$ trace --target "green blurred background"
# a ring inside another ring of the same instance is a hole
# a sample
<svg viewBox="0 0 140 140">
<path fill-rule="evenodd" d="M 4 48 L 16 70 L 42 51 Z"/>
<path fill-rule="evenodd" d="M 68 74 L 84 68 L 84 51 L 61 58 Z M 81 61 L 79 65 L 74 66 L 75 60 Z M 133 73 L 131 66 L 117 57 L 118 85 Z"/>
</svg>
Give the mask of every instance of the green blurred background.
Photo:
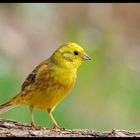
<svg viewBox="0 0 140 140">
<path fill-rule="evenodd" d="M 71 92 L 56 108 L 53 113 L 56 120 L 60 126 L 68 129 L 79 128 L 90 128 L 102 131 L 114 128 L 132 130 L 140 130 L 140 4 L 101 4 L 92 3 L 94 4 L 79 3 L 75 4 L 71 3 L 67 4 L 48 3 L 44 4 L 23 4 L 0 4 L 0 102 L 1 104 L 7 101 L 20 91 L 20 87 L 28 74 L 43 60 L 49 57 L 53 52 L 57 48 L 64 43 L 69 42 L 75 42 L 81 45 L 86 51 L 92 59 L 82 64 L 78 71 L 78 78 L 75 86 Z M 22 122 L 30 123 L 31 117 L 28 106 L 21 105 L 5 113 L 0 115 L 0 118 L 4 118 L 16 120 Z M 53 125 L 46 111 L 34 110 L 35 118 L 36 123 L 45 127 L 52 127 Z"/>
</svg>

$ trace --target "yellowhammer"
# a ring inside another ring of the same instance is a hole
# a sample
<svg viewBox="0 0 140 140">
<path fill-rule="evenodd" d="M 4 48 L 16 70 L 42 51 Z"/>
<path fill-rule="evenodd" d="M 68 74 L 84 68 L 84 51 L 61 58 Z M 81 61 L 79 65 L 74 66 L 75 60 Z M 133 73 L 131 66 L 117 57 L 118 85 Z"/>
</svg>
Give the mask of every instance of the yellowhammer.
<svg viewBox="0 0 140 140">
<path fill-rule="evenodd" d="M 47 110 L 49 115 L 51 119 L 54 124 L 54 128 L 60 128 L 56 122 L 52 115 L 52 112 L 60 101 L 65 97 L 73 86 L 76 80 L 77 74 L 77 70 L 80 65 L 83 61 L 84 60 L 89 60 L 90 58 L 78 44 L 74 43 L 68 43 L 63 45 L 54 52 L 51 57 L 45 60 L 31 72 L 22 85 L 21 90 L 19 93 L 8 102 L 4 104 L 0 105 L 0 113 L 2 113 L 14 107 L 19 104 L 24 104 L 29 105 L 32 117 L 31 127 L 36 128 L 38 127 L 34 124 L 33 111 L 34 108 Z"/>
</svg>

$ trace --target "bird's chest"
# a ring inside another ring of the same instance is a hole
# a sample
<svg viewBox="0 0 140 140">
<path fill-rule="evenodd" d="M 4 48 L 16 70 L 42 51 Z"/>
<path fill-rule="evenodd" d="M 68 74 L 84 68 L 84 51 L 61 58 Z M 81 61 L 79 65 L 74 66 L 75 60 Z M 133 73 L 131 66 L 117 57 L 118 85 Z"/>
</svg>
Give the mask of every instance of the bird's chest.
<svg viewBox="0 0 140 140">
<path fill-rule="evenodd" d="M 74 84 L 76 80 L 76 75 L 72 73 L 64 71 L 58 71 L 60 72 L 56 72 L 52 74 L 51 73 L 50 80 L 47 80 L 46 83 L 46 94 L 51 94 L 53 96 L 65 96 L 67 94 Z"/>
<path fill-rule="evenodd" d="M 37 85 L 41 86 L 36 88 L 40 88 L 42 91 L 43 86 L 46 90 L 47 89 L 55 87 L 58 87 L 56 86 L 60 87 L 62 86 L 67 87 L 74 83 L 76 79 L 76 73 L 72 71 L 64 70 L 62 69 L 58 70 L 52 69 L 54 70 L 47 71 L 42 74 L 42 76 L 39 76 L 42 78 L 38 78 L 36 82 L 36 86 Z"/>
<path fill-rule="evenodd" d="M 59 73 L 56 72 L 54 75 L 54 72 L 49 74 L 50 75 L 45 75 L 48 77 L 44 77 L 44 81 L 40 83 L 44 83 L 42 84 L 37 84 L 41 86 L 39 86 L 36 91 L 36 96 L 39 98 L 33 97 L 31 98 L 34 100 L 38 100 L 35 102 L 38 102 L 38 107 L 41 108 L 52 108 L 52 107 L 57 105 L 69 92 L 71 88 L 72 88 L 74 84 L 76 79 L 76 75 L 72 74 L 73 73 L 63 72 L 59 71 Z"/>
</svg>

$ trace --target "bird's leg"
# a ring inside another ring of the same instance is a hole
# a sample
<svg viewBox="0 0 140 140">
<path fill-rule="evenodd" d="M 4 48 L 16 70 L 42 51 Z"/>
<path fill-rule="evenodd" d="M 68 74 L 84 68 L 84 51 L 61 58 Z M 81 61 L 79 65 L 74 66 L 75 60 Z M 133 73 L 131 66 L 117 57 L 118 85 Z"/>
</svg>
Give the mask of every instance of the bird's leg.
<svg viewBox="0 0 140 140">
<path fill-rule="evenodd" d="M 35 128 L 35 125 L 33 113 L 33 107 L 34 106 L 30 105 L 30 109 L 31 117 L 31 127 L 34 128 Z"/>
<path fill-rule="evenodd" d="M 54 118 L 51 112 L 50 111 L 49 115 L 54 125 L 53 129 L 54 128 L 60 128 Z"/>
<path fill-rule="evenodd" d="M 54 118 L 52 114 L 52 109 L 49 109 L 47 110 L 50 117 L 54 125 L 53 129 L 57 129 L 64 130 L 64 128 L 60 128 Z"/>
<path fill-rule="evenodd" d="M 33 129 L 37 130 L 43 128 L 41 126 L 37 126 L 34 121 L 33 108 L 33 107 L 34 106 L 30 105 L 31 118 L 32 120 L 31 121 L 31 125 L 32 129 Z"/>
</svg>

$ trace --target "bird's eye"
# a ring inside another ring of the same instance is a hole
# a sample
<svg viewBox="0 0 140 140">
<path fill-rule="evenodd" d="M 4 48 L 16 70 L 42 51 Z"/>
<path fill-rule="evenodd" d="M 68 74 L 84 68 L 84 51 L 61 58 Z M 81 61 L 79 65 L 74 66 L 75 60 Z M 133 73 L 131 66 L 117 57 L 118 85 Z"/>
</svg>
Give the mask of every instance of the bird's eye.
<svg viewBox="0 0 140 140">
<path fill-rule="evenodd" d="M 74 55 L 78 55 L 78 52 L 76 51 L 74 51 Z"/>
</svg>

